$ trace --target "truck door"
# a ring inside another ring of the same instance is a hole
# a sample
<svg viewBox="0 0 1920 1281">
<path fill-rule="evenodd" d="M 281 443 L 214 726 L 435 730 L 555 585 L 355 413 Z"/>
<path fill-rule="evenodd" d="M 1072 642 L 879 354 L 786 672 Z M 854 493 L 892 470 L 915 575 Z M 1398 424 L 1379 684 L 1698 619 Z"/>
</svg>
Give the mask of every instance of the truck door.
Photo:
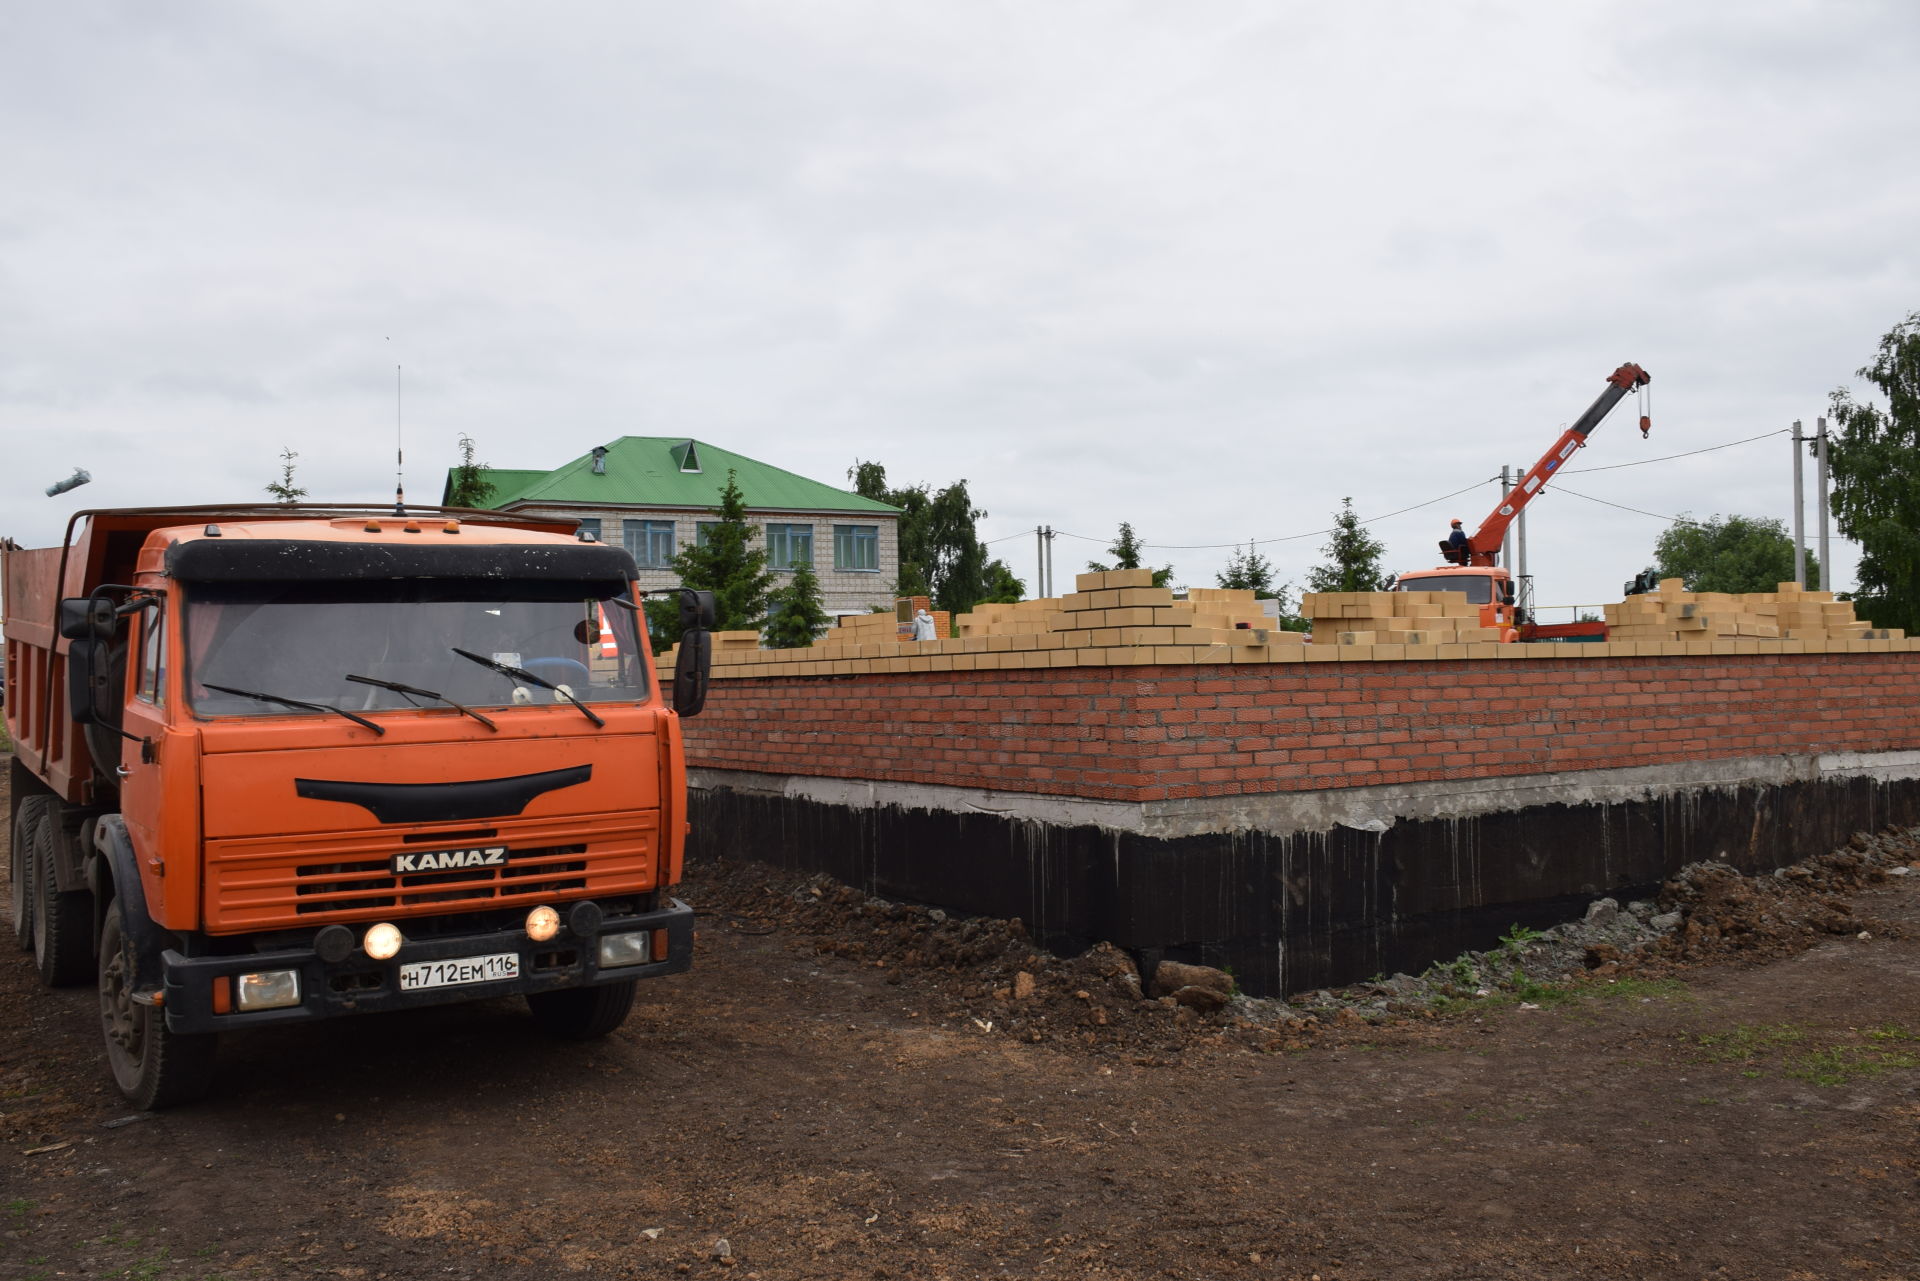
<svg viewBox="0 0 1920 1281">
<path fill-rule="evenodd" d="M 166 911 L 167 889 L 192 897 L 191 883 L 169 887 L 162 862 L 163 782 L 168 764 L 167 706 L 168 692 L 167 612 L 161 605 L 140 612 L 135 618 L 133 660 L 128 663 L 129 682 L 122 728 L 131 738 L 122 740 L 119 768 L 120 809 L 138 859 L 149 913 L 159 919 L 173 914 Z M 190 881 L 191 861 L 182 860 L 177 872 Z"/>
</svg>

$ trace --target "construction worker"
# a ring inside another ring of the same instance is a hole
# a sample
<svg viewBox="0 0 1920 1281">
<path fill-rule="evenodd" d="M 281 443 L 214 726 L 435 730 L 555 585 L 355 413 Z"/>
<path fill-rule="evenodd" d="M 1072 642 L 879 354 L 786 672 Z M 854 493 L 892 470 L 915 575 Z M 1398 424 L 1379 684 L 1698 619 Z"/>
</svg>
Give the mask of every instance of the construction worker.
<svg viewBox="0 0 1920 1281">
<path fill-rule="evenodd" d="M 1451 531 L 1446 543 L 1446 559 L 1451 563 L 1466 565 L 1470 562 L 1470 542 L 1463 529 L 1463 522 L 1458 518 L 1451 520 Z"/>
</svg>

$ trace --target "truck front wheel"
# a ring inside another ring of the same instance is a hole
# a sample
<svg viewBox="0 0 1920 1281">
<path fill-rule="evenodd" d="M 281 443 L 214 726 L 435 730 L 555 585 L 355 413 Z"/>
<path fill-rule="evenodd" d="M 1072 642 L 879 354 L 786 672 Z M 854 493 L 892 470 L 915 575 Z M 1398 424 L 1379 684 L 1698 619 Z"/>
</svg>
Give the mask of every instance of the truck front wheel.
<svg viewBox="0 0 1920 1281">
<path fill-rule="evenodd" d="M 527 995 L 527 1002 L 536 1020 L 547 1033 L 563 1040 L 582 1041 L 598 1039 L 609 1034 L 625 1020 L 634 1002 L 637 980 Z"/>
<path fill-rule="evenodd" d="M 122 1093 L 139 1109 L 160 1109 L 204 1097 L 210 1087 L 217 1038 L 212 1034 L 182 1034 L 168 1031 L 161 1008 L 133 1001 L 133 957 L 122 927 L 120 899 L 110 904 L 102 929 L 99 975 L 100 1008 L 109 1066 Z"/>
</svg>

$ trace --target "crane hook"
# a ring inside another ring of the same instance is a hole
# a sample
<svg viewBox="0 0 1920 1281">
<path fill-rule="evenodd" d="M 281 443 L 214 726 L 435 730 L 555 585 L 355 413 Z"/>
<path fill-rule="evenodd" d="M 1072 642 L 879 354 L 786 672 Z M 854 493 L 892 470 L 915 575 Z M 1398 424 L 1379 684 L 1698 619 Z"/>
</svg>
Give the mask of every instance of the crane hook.
<svg viewBox="0 0 1920 1281">
<path fill-rule="evenodd" d="M 1644 439 L 1648 438 L 1651 426 L 1650 411 L 1650 395 L 1644 383 L 1638 388 L 1641 413 L 1639 419 L 1639 427 Z"/>
</svg>

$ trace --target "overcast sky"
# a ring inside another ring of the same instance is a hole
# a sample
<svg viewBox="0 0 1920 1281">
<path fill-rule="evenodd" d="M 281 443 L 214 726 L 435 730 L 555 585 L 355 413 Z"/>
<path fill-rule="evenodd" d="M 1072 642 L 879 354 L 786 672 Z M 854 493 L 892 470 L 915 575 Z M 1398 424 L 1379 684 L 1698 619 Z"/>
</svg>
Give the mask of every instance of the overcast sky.
<svg viewBox="0 0 1920 1281">
<path fill-rule="evenodd" d="M 968 480 L 988 538 L 1032 587 L 1035 524 L 1099 540 L 1055 543 L 1062 584 L 1128 519 L 1150 544 L 1221 545 L 1320 530 L 1345 495 L 1367 517 L 1414 505 L 1534 461 L 1625 359 L 1651 371 L 1654 436 L 1643 442 L 1623 404 L 1577 462 L 1595 468 L 1713 446 L 1812 420 L 1920 297 L 1920 4 L 1887 3 L 899 3 L 34 3 L 0 3 L 0 533 L 42 545 L 77 507 L 258 499 L 287 447 L 316 500 L 380 500 L 393 490 L 394 365 L 404 365 L 408 493 L 434 502 L 462 431 L 499 467 L 549 467 L 621 435 L 687 435 L 836 484 L 856 459 L 881 460 L 895 482 Z M 1790 449 L 1782 437 L 1685 459 L 1569 478 L 1568 490 L 1658 514 L 1789 516 Z M 1551 490 L 1530 509 L 1531 561 L 1542 603 L 1606 602 L 1647 560 L 1664 521 Z M 1395 569 L 1428 567 L 1451 515 L 1476 525 L 1498 496 L 1487 486 L 1375 526 Z M 1185 583 L 1210 586 L 1230 547 L 1157 551 Z M 1259 547 L 1296 583 L 1320 557 L 1321 536 Z M 78 465 L 94 483 L 57 499 L 41 492 Z"/>
</svg>

